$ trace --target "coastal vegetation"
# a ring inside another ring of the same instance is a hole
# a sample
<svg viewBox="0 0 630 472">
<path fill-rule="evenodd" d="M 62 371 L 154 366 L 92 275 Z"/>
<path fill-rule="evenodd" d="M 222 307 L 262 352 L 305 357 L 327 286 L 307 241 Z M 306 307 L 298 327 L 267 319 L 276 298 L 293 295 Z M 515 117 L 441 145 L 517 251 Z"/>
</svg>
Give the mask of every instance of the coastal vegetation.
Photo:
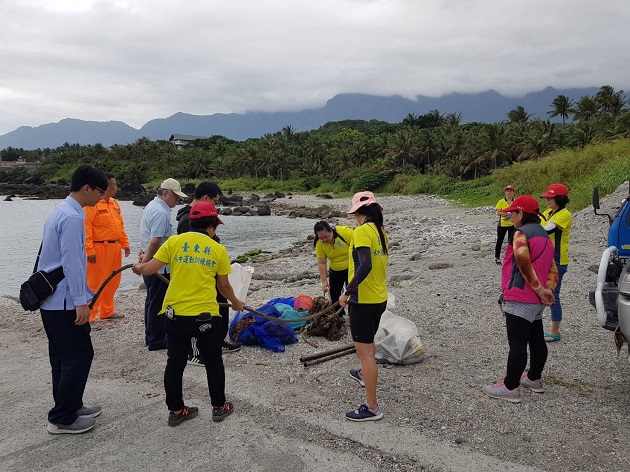
<svg viewBox="0 0 630 472">
<path fill-rule="evenodd" d="M 349 120 L 328 123 L 316 130 L 298 133 L 289 125 L 275 133 L 238 142 L 219 136 L 196 140 L 181 149 L 166 141 L 153 141 L 143 138 L 132 144 L 110 146 L 69 144 L 53 149 L 28 150 L 8 148 L 0 152 L 3 161 L 22 159 L 41 163 L 37 168 L 0 169 L 0 182 L 65 182 L 79 163 L 91 163 L 117 175 L 120 184 L 139 183 L 155 188 L 164 177 L 174 177 L 185 183 L 210 179 L 218 181 L 223 188 L 237 191 L 270 190 L 346 194 L 365 189 L 395 193 L 429 193 L 459 200 L 470 205 L 493 204 L 506 183 L 515 184 L 520 193 L 539 194 L 551 182 L 564 182 L 571 189 L 574 209 L 589 204 L 592 185 L 600 184 L 602 196 L 613 190 L 630 176 L 630 114 L 624 93 L 605 85 L 593 96 L 584 96 L 576 102 L 563 95 L 556 97 L 550 105 L 548 116 L 563 121 L 535 120 L 520 106 L 507 112 L 505 122 L 461 124 L 461 114 L 441 115 L 438 110 L 422 115 L 409 115 L 398 124 L 377 121 Z"/>
</svg>

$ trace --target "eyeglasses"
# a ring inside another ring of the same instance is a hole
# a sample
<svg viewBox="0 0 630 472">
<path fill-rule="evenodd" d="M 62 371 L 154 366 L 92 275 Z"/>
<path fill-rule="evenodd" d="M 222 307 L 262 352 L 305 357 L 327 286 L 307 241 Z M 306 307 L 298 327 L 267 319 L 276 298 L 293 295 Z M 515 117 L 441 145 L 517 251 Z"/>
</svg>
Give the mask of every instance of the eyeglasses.
<svg viewBox="0 0 630 472">
<path fill-rule="evenodd" d="M 98 187 L 92 187 L 92 189 L 97 190 L 100 194 L 100 196 L 103 196 L 105 193 L 105 191 Z"/>
<path fill-rule="evenodd" d="M 212 200 L 216 203 L 218 203 L 220 201 L 221 197 L 221 195 L 217 194 Z"/>
</svg>

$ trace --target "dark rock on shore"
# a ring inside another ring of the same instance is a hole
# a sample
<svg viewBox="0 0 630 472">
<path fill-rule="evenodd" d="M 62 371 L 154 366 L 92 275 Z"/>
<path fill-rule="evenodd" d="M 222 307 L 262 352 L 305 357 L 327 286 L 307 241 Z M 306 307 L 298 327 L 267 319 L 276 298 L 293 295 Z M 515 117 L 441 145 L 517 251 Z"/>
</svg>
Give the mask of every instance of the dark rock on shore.
<svg viewBox="0 0 630 472">
<path fill-rule="evenodd" d="M 25 180 L 24 183 L 30 185 L 41 186 L 45 184 L 44 180 L 39 177 L 30 177 Z"/>
<path fill-rule="evenodd" d="M 153 195 L 146 193 L 144 194 L 140 194 L 135 196 L 133 200 L 133 205 L 136 206 L 146 206 L 154 197 Z"/>
<path fill-rule="evenodd" d="M 19 184 L 11 183 L 0 183 L 0 194 L 4 194 L 8 195 L 32 197 L 36 199 L 52 199 L 65 198 L 69 192 L 69 187 L 65 185 L 61 185 L 53 184 L 49 185 L 29 183 L 23 183 Z"/>
<path fill-rule="evenodd" d="M 69 185 L 65 180 L 61 179 L 55 184 L 36 183 L 42 180 L 33 178 L 21 183 L 0 183 L 0 194 L 13 196 L 30 197 L 37 199 L 62 199 L 66 197 L 70 190 Z M 120 188 L 115 198 L 119 200 L 135 200 L 137 195 L 149 195 L 149 201 L 153 198 L 153 194 L 146 194 L 146 191 L 141 184 L 130 184 Z"/>
<path fill-rule="evenodd" d="M 133 183 L 129 184 L 126 184 L 119 188 L 118 194 L 135 194 L 146 193 L 146 190 L 144 186 L 143 186 L 139 183 Z M 119 199 L 119 195 L 117 195 L 116 198 Z"/>
<path fill-rule="evenodd" d="M 243 202 L 243 197 L 239 195 L 233 195 L 235 194 L 224 195 L 226 194 L 222 195 L 220 200 L 220 204 L 226 206 L 241 206 Z"/>
<path fill-rule="evenodd" d="M 315 208 L 309 208 L 304 206 L 287 208 L 283 204 L 278 204 L 277 199 L 285 198 L 285 194 L 278 192 L 266 194 L 262 197 L 256 194 L 252 194 L 245 199 L 242 195 L 232 194 L 223 194 L 219 202 L 221 206 L 220 215 L 232 215 L 267 216 L 273 214 L 283 215 L 293 218 L 299 217 L 317 219 L 326 219 L 345 216 L 345 214 L 326 205 Z M 37 199 L 63 199 L 69 194 L 69 185 L 65 184 L 7 183 L 0 183 L 0 195 L 25 196 Z M 138 182 L 120 187 L 115 198 L 122 201 L 132 201 L 134 206 L 146 206 L 156 195 L 154 188 L 148 190 Z M 186 184 L 182 190 L 189 196 L 188 201 L 192 201 L 195 188 L 195 184 Z M 332 197 L 326 195 L 317 197 L 327 199 Z M 11 201 L 9 196 L 6 201 Z"/>
<path fill-rule="evenodd" d="M 287 216 L 291 218 L 295 218 L 300 217 L 304 218 L 321 219 L 329 219 L 335 217 L 340 217 L 347 216 L 343 212 L 333 209 L 326 205 L 322 205 L 316 208 L 300 207 L 295 207 L 287 212 Z M 277 212 L 278 215 L 283 213 Z"/>
<path fill-rule="evenodd" d="M 257 207 L 256 211 L 257 215 L 262 216 L 266 216 L 271 215 L 271 209 L 266 205 L 262 205 L 258 207 Z"/>
</svg>

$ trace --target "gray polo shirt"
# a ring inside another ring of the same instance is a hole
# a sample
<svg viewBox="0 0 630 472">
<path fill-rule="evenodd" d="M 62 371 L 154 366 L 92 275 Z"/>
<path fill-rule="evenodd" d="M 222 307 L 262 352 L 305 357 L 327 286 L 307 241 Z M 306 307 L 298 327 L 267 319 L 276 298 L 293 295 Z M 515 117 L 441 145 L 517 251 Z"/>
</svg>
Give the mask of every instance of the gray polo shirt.
<svg viewBox="0 0 630 472">
<path fill-rule="evenodd" d="M 158 237 L 162 239 L 161 244 L 163 244 L 174 232 L 171 220 L 171 209 L 163 200 L 156 196 L 145 208 L 141 221 L 140 246 L 142 251 L 146 251 L 150 239 Z M 165 267 L 167 273 L 168 271 L 168 265 Z"/>
</svg>

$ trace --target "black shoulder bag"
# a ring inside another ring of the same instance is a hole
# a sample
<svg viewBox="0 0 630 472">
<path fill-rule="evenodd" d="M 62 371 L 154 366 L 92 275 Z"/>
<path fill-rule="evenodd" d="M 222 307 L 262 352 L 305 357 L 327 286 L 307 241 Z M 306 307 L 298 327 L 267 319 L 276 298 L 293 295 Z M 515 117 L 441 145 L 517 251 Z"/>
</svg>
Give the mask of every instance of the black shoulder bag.
<svg viewBox="0 0 630 472">
<path fill-rule="evenodd" d="M 20 292 L 20 302 L 25 311 L 34 311 L 40 308 L 41 304 L 45 302 L 54 292 L 58 284 L 65 277 L 62 266 L 49 272 L 43 271 L 37 271 L 38 264 L 43 244 L 43 242 L 39 250 L 33 270 L 33 273 L 26 282 L 21 285 Z"/>
</svg>

